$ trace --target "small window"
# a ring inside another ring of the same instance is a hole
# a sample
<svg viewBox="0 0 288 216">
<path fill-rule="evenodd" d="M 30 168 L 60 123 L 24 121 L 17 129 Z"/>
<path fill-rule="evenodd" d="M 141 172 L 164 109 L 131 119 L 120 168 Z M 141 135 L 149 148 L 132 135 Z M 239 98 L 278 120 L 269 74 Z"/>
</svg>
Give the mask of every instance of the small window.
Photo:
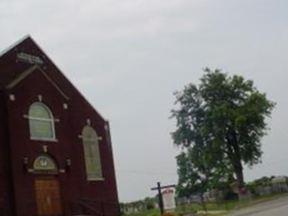
<svg viewBox="0 0 288 216">
<path fill-rule="evenodd" d="M 82 132 L 83 145 L 84 149 L 84 154 L 86 169 L 87 179 L 88 181 L 99 180 L 103 179 L 102 173 L 101 162 L 99 147 L 99 142 L 97 134 L 93 128 L 89 126 L 85 126 Z"/>
<path fill-rule="evenodd" d="M 39 155 L 35 160 L 33 164 L 33 168 L 35 172 L 57 172 L 57 166 L 55 162 L 50 156 L 46 155 Z"/>
<path fill-rule="evenodd" d="M 31 139 L 48 140 L 54 140 L 55 138 L 54 123 L 54 119 L 52 114 L 50 110 L 47 106 L 42 103 L 38 102 L 34 103 L 30 106 L 28 117 L 29 119 L 30 135 Z"/>
</svg>

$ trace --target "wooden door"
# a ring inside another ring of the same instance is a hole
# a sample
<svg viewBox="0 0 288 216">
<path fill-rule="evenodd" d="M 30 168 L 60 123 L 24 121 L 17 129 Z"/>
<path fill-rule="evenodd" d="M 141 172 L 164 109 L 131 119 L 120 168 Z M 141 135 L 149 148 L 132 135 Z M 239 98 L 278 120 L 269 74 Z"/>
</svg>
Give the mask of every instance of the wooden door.
<svg viewBox="0 0 288 216">
<path fill-rule="evenodd" d="M 36 179 L 35 182 L 36 201 L 37 207 L 38 216 L 61 216 L 62 214 L 62 208 L 61 203 L 60 190 L 59 183 L 57 179 Z"/>
</svg>

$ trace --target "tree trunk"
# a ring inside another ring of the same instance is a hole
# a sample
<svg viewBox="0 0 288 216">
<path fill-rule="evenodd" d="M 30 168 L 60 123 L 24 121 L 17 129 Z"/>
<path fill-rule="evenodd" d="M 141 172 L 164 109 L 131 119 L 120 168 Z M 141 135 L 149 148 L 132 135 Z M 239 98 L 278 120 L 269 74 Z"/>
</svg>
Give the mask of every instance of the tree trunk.
<svg viewBox="0 0 288 216">
<path fill-rule="evenodd" d="M 238 143 L 237 136 L 235 130 L 231 129 L 229 129 L 227 136 L 227 140 L 228 154 L 229 154 L 228 156 L 232 164 L 237 181 L 238 185 L 239 192 L 245 185 L 244 182 L 243 168 L 241 158 L 241 154 Z"/>
<path fill-rule="evenodd" d="M 207 212 L 207 207 L 204 199 L 204 195 L 202 192 L 200 195 L 201 199 L 201 203 L 202 207 L 205 212 L 206 214 Z"/>
<path fill-rule="evenodd" d="M 236 177 L 239 189 L 239 190 L 245 186 L 244 180 L 243 169 L 241 162 L 242 161 L 235 161 L 236 164 L 234 166 L 234 170 Z"/>
</svg>

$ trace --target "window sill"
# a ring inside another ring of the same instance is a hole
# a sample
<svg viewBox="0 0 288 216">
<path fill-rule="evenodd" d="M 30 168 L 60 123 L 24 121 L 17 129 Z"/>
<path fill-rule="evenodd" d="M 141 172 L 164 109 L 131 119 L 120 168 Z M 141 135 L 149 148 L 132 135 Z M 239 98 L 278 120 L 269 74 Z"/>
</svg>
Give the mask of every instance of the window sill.
<svg viewBox="0 0 288 216">
<path fill-rule="evenodd" d="M 87 181 L 90 182 L 100 181 L 104 181 L 105 179 L 102 177 L 98 178 L 88 178 Z"/>
<path fill-rule="evenodd" d="M 37 141 L 53 142 L 58 142 L 58 140 L 54 138 L 44 138 L 30 137 L 30 140 Z"/>
</svg>

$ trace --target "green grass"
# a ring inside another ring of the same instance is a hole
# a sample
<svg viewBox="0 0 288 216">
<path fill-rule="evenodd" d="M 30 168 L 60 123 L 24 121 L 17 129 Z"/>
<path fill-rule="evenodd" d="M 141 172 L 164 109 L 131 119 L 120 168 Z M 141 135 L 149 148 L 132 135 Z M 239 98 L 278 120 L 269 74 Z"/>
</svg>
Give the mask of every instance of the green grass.
<svg viewBox="0 0 288 216">
<path fill-rule="evenodd" d="M 160 214 L 160 210 L 158 209 L 149 209 L 151 210 L 147 210 L 142 212 L 129 214 L 129 216 L 159 216 Z"/>
<path fill-rule="evenodd" d="M 268 201 L 279 198 L 284 196 L 288 196 L 287 192 L 286 194 L 273 194 L 265 196 L 257 197 L 250 200 L 238 201 L 233 201 L 217 202 L 219 203 L 214 202 L 206 203 L 207 211 L 208 209 L 208 214 L 205 214 L 203 210 L 203 206 L 199 204 L 196 203 L 178 206 L 177 207 L 175 211 L 176 215 L 181 215 L 189 213 L 198 212 L 203 212 L 198 214 L 200 216 L 204 215 L 207 216 L 222 216 L 226 214 L 224 212 L 228 212 L 232 210 L 248 207 L 263 202 Z M 149 210 L 138 213 L 130 214 L 126 216 L 157 216 L 161 215 L 159 209 L 153 209 Z M 213 212 L 213 214 L 209 214 L 209 212 Z M 219 213 L 220 214 L 215 213 L 219 211 Z M 221 214 L 220 211 L 222 211 L 223 212 Z"/>
</svg>

